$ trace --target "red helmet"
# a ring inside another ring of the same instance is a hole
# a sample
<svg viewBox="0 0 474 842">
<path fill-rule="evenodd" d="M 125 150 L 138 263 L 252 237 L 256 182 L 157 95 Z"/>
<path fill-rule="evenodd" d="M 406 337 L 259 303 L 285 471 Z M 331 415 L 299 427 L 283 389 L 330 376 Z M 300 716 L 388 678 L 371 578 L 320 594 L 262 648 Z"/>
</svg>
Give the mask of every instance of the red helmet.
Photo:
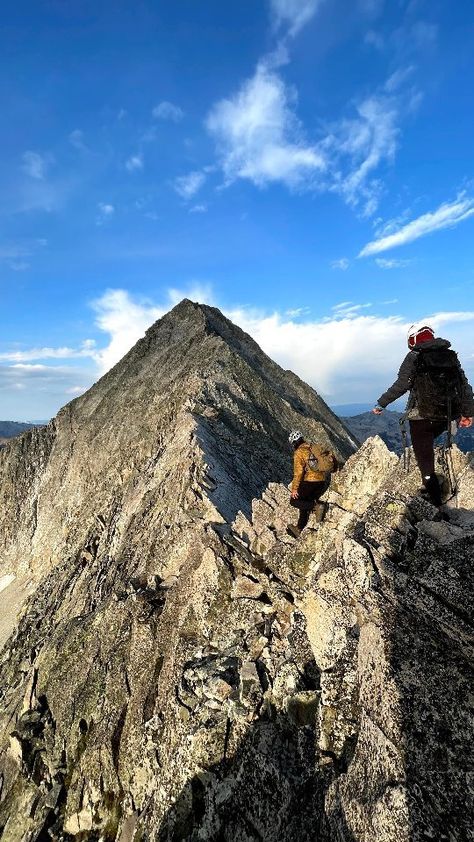
<svg viewBox="0 0 474 842">
<path fill-rule="evenodd" d="M 409 348 L 413 349 L 417 346 L 425 342 L 435 339 L 433 330 L 430 326 L 424 325 L 421 326 L 413 325 L 409 328 L 407 339 Z"/>
</svg>

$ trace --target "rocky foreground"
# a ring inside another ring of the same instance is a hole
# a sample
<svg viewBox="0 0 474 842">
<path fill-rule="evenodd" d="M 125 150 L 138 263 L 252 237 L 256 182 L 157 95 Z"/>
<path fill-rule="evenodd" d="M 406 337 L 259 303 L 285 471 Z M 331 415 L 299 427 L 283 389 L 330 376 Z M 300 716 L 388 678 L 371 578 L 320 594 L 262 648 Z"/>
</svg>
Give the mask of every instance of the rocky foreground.
<svg viewBox="0 0 474 842">
<path fill-rule="evenodd" d="M 251 340 L 210 309 L 186 303 L 158 323 L 114 371 L 62 412 L 46 431 L 30 433 L 0 453 L 3 608 L 16 626 L 0 655 L 0 837 L 2 842 L 64 840 L 267 842 L 422 842 L 463 842 L 472 838 L 473 641 L 474 476 L 472 456 L 455 453 L 458 494 L 442 515 L 417 494 L 418 481 L 376 437 L 356 451 L 350 436 L 311 389 L 270 362 Z M 322 526 L 310 525 L 297 543 L 285 533 L 286 524 L 297 519 L 284 480 L 290 478 L 285 433 L 293 425 L 331 443 L 346 462 L 328 493 L 328 513 Z M 22 607 L 8 598 L 21 581 L 31 595 Z"/>
</svg>

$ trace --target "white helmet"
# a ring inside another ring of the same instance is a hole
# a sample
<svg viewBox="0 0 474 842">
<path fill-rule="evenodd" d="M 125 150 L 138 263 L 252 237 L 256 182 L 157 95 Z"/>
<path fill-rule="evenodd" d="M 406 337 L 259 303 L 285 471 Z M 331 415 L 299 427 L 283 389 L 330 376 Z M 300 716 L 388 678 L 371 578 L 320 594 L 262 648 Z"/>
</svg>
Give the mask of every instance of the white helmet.
<svg viewBox="0 0 474 842">
<path fill-rule="evenodd" d="M 288 440 L 290 444 L 294 444 L 299 441 L 304 439 L 304 437 L 300 430 L 294 429 L 290 432 Z"/>
<path fill-rule="evenodd" d="M 415 323 L 409 328 L 407 338 L 408 347 L 412 349 L 424 342 L 434 339 L 434 329 L 422 322 L 420 323 Z"/>
</svg>

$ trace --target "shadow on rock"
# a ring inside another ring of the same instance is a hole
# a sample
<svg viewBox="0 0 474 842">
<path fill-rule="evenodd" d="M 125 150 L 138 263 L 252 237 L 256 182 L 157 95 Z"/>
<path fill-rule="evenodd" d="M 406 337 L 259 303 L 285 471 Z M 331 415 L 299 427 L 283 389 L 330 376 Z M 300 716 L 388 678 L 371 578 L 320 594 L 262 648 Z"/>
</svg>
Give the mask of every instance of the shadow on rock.
<svg viewBox="0 0 474 842">
<path fill-rule="evenodd" d="M 311 712 L 309 723 L 298 709 L 292 710 L 290 704 L 288 713 L 274 712 L 260 718 L 252 724 L 232 755 L 196 775 L 186 784 L 175 804 L 164 818 L 158 836 L 159 842 L 255 842 L 277 842 L 329 840 L 324 825 L 324 799 L 327 786 L 332 777 L 331 766 L 320 765 L 316 745 L 315 712 Z M 345 842 L 355 842 L 352 836 L 344 835 Z"/>
</svg>

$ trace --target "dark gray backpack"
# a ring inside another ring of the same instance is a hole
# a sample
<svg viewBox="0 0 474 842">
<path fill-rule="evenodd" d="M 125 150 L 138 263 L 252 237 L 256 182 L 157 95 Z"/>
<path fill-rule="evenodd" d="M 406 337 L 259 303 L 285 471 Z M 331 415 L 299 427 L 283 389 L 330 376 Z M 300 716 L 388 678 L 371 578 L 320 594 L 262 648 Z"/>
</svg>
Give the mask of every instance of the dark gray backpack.
<svg viewBox="0 0 474 842">
<path fill-rule="evenodd" d="M 441 419 L 446 418 L 450 420 L 461 415 L 462 391 L 462 383 L 458 358 L 455 352 L 447 348 L 419 350 L 413 387 L 417 407 L 421 416 L 426 418 Z"/>
</svg>

